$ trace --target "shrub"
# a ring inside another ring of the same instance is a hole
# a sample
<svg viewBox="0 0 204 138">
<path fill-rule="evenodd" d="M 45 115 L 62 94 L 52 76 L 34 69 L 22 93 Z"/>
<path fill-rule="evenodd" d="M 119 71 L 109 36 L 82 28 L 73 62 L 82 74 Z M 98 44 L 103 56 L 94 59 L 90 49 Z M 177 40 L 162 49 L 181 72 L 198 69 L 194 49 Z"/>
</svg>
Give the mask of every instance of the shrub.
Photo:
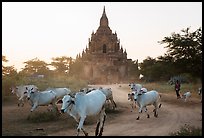
<svg viewBox="0 0 204 138">
<path fill-rule="evenodd" d="M 202 136 L 202 129 L 201 128 L 197 128 L 193 126 L 190 126 L 186 124 L 185 125 L 181 127 L 179 131 L 170 133 L 171 136 Z"/>
</svg>

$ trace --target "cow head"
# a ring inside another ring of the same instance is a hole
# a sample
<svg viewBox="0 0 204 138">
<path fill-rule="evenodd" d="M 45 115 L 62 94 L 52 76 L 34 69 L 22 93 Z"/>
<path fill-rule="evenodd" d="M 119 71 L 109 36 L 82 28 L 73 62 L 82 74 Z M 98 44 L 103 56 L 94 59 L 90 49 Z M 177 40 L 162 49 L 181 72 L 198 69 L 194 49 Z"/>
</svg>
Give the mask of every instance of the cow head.
<svg viewBox="0 0 204 138">
<path fill-rule="evenodd" d="M 132 84 L 129 84 L 131 90 L 135 90 L 136 85 L 134 83 L 130 83 Z"/>
<path fill-rule="evenodd" d="M 200 96 L 202 92 L 202 88 L 199 88 L 198 91 L 198 93 Z"/>
<path fill-rule="evenodd" d="M 74 98 L 69 95 L 65 95 L 62 100 L 62 104 L 61 111 L 63 113 L 67 112 L 71 105 L 74 104 L 75 104 L 74 99 Z"/>
<path fill-rule="evenodd" d="M 33 94 L 34 93 L 33 88 L 34 87 L 28 88 L 30 87 L 26 87 L 26 92 L 23 93 L 26 94 L 27 94 L 27 99 L 29 100 L 31 96 L 31 94 Z"/>
<path fill-rule="evenodd" d="M 12 94 L 13 94 L 17 91 L 18 87 L 16 86 L 17 87 L 12 86 L 10 89 Z"/>
<path fill-rule="evenodd" d="M 139 92 L 135 92 L 134 96 L 133 96 L 135 101 L 137 101 L 138 97 L 143 94 L 140 90 Z"/>
</svg>

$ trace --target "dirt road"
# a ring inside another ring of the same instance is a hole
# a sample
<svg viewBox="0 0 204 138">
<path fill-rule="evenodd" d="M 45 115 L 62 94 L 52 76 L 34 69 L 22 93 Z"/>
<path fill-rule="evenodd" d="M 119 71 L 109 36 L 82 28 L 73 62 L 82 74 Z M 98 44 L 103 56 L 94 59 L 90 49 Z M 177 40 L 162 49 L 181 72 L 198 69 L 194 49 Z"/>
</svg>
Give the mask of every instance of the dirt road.
<svg viewBox="0 0 204 138">
<path fill-rule="evenodd" d="M 202 128 L 202 103 L 197 99 L 193 97 L 189 101 L 185 103 L 182 99 L 176 99 L 174 95 L 165 94 L 161 93 L 162 99 L 162 107 L 160 108 L 158 118 L 154 118 L 152 110 L 153 110 L 153 106 L 149 106 L 147 107 L 150 114 L 150 118 L 146 118 L 146 114 L 144 113 L 141 115 L 140 120 L 136 120 L 138 113 L 138 108 L 134 111 L 130 113 L 130 104 L 127 98 L 128 90 L 125 84 L 116 84 L 112 85 L 100 85 L 100 86 L 105 87 L 111 87 L 113 91 L 113 96 L 115 101 L 118 106 L 115 112 L 107 112 L 107 119 L 104 127 L 103 136 L 168 136 L 170 132 L 174 132 L 178 130 L 181 126 L 188 125 L 197 127 Z M 52 136 L 71 136 L 76 135 L 76 126 L 71 126 L 64 128 L 65 125 L 69 123 L 75 123 L 73 119 L 69 117 L 69 121 L 67 121 L 68 116 L 65 117 L 57 122 L 52 122 L 40 124 L 41 127 L 46 127 L 45 135 Z M 3 126 L 2 124 L 3 130 L 3 134 L 5 135 L 12 132 L 9 132 L 9 125 L 5 122 L 8 118 L 9 114 L 8 110 L 14 109 L 14 107 L 6 108 L 5 109 L 3 105 Z M 84 126 L 90 136 L 94 135 L 95 129 L 95 123 L 84 125 Z M 26 129 L 30 130 L 32 129 L 28 127 L 34 127 L 32 124 L 25 123 L 28 125 Z M 65 129 L 56 130 L 57 127 L 62 127 Z M 17 108 L 17 112 L 24 112 Z M 14 124 L 18 126 L 19 121 Z M 32 131 L 31 133 L 33 136 L 35 132 Z M 92 87 L 97 87 L 99 86 L 95 85 Z M 13 132 L 13 135 L 18 132 Z M 29 105 L 27 109 L 30 109 Z M 83 133 L 79 134 L 83 136 Z M 12 119 L 15 120 L 15 118 Z"/>
</svg>

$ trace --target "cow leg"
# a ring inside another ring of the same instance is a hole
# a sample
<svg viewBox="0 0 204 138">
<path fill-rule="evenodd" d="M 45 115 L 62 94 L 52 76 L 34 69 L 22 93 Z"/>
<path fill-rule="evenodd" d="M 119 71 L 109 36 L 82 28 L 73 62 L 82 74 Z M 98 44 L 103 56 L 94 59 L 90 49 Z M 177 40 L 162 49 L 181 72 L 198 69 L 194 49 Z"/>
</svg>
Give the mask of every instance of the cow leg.
<svg viewBox="0 0 204 138">
<path fill-rule="evenodd" d="M 138 116 L 136 120 L 139 120 L 140 116 L 141 112 L 142 114 L 142 108 L 144 107 L 140 107 Z"/>
<path fill-rule="evenodd" d="M 88 134 L 82 127 L 82 130 L 86 137 L 87 135 L 88 137 Z"/>
<path fill-rule="evenodd" d="M 114 100 L 112 100 L 112 104 L 115 105 L 113 107 L 114 109 L 118 107 L 117 106 Z"/>
<path fill-rule="evenodd" d="M 111 102 L 113 110 L 116 108 L 116 104 L 113 99 L 112 97 L 109 99 Z"/>
<path fill-rule="evenodd" d="M 136 110 L 136 103 L 133 99 L 133 101 L 131 101 L 131 112 L 134 111 L 134 107 Z"/>
<path fill-rule="evenodd" d="M 103 106 L 101 112 L 100 111 L 99 121 L 100 131 L 98 136 L 102 136 L 103 131 L 103 127 L 105 122 L 106 115 L 105 110 L 105 106 Z M 97 133 L 98 133 L 98 132 L 97 131 Z"/>
<path fill-rule="evenodd" d="M 36 109 L 38 105 L 37 103 L 34 103 L 30 111 L 33 112 L 35 108 Z"/>
<path fill-rule="evenodd" d="M 105 123 L 106 115 L 104 115 L 103 120 L 102 126 L 100 132 L 98 136 L 102 136 L 103 128 Z"/>
<path fill-rule="evenodd" d="M 20 105 L 20 101 L 18 101 L 18 108 Z"/>
<path fill-rule="evenodd" d="M 86 116 L 85 117 L 81 117 L 79 123 L 78 127 L 77 128 L 77 137 L 79 134 L 80 130 L 82 130 L 83 126 Z M 85 131 L 84 129 L 83 133 Z M 85 132 L 84 134 L 86 135 Z"/>
<path fill-rule="evenodd" d="M 106 102 L 108 106 L 108 108 L 110 108 L 110 104 L 111 104 L 109 99 L 107 99 Z"/>
<path fill-rule="evenodd" d="M 98 121 L 96 126 L 95 135 L 96 136 L 98 136 L 99 127 L 100 123 L 100 121 Z"/>
<path fill-rule="evenodd" d="M 147 115 L 147 118 L 150 118 L 150 115 L 148 114 L 146 106 L 145 105 L 144 109 Z"/>
<path fill-rule="evenodd" d="M 158 117 L 158 108 L 157 104 L 154 104 L 155 109 L 153 110 L 154 112 L 154 117 Z M 160 106 L 160 105 L 159 104 L 159 106 Z"/>
<path fill-rule="evenodd" d="M 19 99 L 18 106 L 24 107 L 23 106 L 24 104 L 23 101 L 24 103 L 23 98 L 25 97 L 20 97 Z"/>
<path fill-rule="evenodd" d="M 157 117 L 158 117 L 157 109 L 155 109 L 154 112 L 154 116 Z"/>
<path fill-rule="evenodd" d="M 102 128 L 104 124 L 102 124 L 104 119 L 105 114 L 106 116 L 105 111 L 105 106 L 104 104 L 100 112 L 98 117 L 99 117 L 97 121 L 96 129 L 95 132 L 95 136 L 98 136 L 99 128 L 99 127 Z M 104 131 L 100 129 L 100 131 L 99 135 L 102 135 L 102 131 Z"/>
<path fill-rule="evenodd" d="M 21 107 L 25 106 L 24 105 L 24 99 L 21 99 Z"/>
<path fill-rule="evenodd" d="M 133 103 L 131 103 L 131 113 L 133 110 Z"/>
</svg>

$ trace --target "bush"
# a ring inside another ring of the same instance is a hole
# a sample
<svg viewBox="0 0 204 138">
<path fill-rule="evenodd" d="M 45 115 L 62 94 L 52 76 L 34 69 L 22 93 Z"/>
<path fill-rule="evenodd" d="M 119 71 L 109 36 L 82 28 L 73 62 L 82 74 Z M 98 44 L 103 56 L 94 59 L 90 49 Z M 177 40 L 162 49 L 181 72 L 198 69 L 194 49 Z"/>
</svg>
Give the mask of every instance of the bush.
<svg viewBox="0 0 204 138">
<path fill-rule="evenodd" d="M 200 128 L 196 128 L 192 126 L 190 126 L 186 124 L 185 125 L 181 127 L 179 131 L 170 133 L 171 136 L 202 136 L 202 129 Z"/>
<path fill-rule="evenodd" d="M 177 80 L 181 83 L 189 83 L 189 79 L 188 81 L 189 78 L 185 77 L 188 75 L 178 75 L 180 76 L 175 76 L 171 77 L 169 81 L 167 82 L 172 85 L 175 84 L 175 83 Z"/>
</svg>

